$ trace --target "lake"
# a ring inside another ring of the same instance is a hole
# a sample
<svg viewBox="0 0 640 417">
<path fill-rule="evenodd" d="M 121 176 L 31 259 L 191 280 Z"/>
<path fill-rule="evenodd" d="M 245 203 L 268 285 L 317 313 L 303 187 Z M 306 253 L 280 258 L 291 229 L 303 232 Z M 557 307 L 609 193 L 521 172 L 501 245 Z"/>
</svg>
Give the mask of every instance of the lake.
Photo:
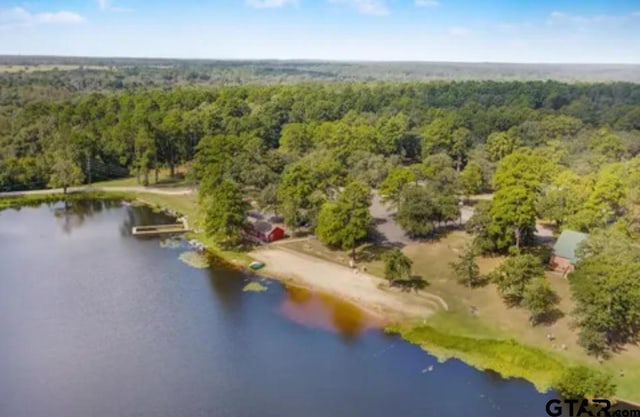
<svg viewBox="0 0 640 417">
<path fill-rule="evenodd" d="M 185 417 L 208 416 L 261 417 L 504 416 L 537 417 L 545 415 L 545 403 L 555 395 L 538 393 L 531 384 L 519 379 L 504 380 L 494 373 L 478 371 L 454 359 L 441 364 L 424 351 L 378 329 L 374 320 L 354 307 L 327 296 L 285 286 L 275 281 L 261 281 L 269 290 L 261 293 L 242 291 L 248 281 L 260 279 L 248 273 L 223 267 L 193 269 L 178 258 L 188 248 L 185 241 L 163 246 L 160 239 L 136 239 L 129 234 L 132 226 L 174 221 L 145 207 L 123 207 L 119 203 L 77 202 L 68 211 L 60 204 L 0 212 L 0 417 L 66 417 L 149 416 Z"/>
</svg>

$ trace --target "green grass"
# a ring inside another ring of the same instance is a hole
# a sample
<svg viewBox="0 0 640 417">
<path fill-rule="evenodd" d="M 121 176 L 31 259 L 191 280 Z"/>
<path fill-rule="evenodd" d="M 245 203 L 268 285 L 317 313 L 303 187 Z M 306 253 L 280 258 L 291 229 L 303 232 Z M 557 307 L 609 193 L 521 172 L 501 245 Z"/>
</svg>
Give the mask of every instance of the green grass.
<svg viewBox="0 0 640 417">
<path fill-rule="evenodd" d="M 189 186 L 188 182 L 186 179 L 186 167 L 182 166 L 176 167 L 174 178 L 170 176 L 170 170 L 165 168 L 159 170 L 158 181 L 154 181 L 155 176 L 152 172 L 150 176 L 150 182 L 149 186 L 155 188 L 171 188 Z M 125 187 L 140 186 L 143 184 L 140 184 L 135 176 L 114 179 L 92 183 L 92 186 L 99 187 Z"/>
<path fill-rule="evenodd" d="M 388 331 L 400 334 L 405 340 L 419 345 L 441 360 L 445 360 L 449 358 L 457 358 L 476 368 L 493 370 L 506 378 L 514 377 L 523 378 L 533 383 L 539 391 L 549 390 L 560 377 L 567 366 L 566 361 L 540 349 L 521 344 L 512 339 L 506 340 L 495 339 L 475 338 L 450 334 L 439 331 L 430 326 L 423 326 L 413 327 L 390 327 Z"/>
</svg>

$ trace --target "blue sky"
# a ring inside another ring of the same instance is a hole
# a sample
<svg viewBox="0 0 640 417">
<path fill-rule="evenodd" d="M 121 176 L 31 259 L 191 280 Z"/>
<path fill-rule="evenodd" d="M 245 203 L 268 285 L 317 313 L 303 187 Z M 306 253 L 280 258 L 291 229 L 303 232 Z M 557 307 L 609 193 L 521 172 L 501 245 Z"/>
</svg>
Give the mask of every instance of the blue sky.
<svg viewBox="0 0 640 417">
<path fill-rule="evenodd" d="M 24 54 L 243 59 L 320 59 L 343 60 L 512 62 L 640 63 L 640 0 L 511 0 L 233 0 L 38 0 L 24 1 L 0 0 L 0 54 Z"/>
</svg>

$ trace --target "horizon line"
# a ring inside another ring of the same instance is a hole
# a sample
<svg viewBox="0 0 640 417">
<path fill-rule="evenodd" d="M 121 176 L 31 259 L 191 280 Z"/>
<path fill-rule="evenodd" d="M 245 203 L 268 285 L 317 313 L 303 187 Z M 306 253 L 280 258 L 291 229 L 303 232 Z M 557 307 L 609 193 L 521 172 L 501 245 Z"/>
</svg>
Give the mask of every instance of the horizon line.
<svg viewBox="0 0 640 417">
<path fill-rule="evenodd" d="M 365 64 L 459 64 L 482 65 L 547 65 L 551 66 L 564 65 L 587 66 L 640 66 L 640 62 L 563 62 L 559 61 L 547 62 L 540 62 L 528 61 L 524 62 L 510 61 L 453 61 L 449 60 L 443 61 L 435 60 L 431 61 L 427 60 L 373 60 L 357 59 L 349 60 L 325 58 L 222 58 L 185 57 L 139 56 L 64 55 L 48 54 L 22 54 L 0 53 L 0 58 L 51 58 L 82 59 L 105 59 L 146 60 L 191 61 L 232 62 L 299 62 L 322 63 Z"/>
</svg>

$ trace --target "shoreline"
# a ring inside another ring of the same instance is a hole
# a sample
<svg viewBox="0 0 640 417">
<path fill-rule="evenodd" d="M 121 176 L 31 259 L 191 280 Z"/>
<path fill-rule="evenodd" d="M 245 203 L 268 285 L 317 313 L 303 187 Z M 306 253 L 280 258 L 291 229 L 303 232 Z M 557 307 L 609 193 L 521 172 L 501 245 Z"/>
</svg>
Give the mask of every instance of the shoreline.
<svg viewBox="0 0 640 417">
<path fill-rule="evenodd" d="M 397 295 L 407 296 L 407 293 L 383 290 L 379 284 L 389 287 L 384 279 L 360 272 L 356 274 L 347 267 L 289 249 L 276 246 L 269 246 L 244 253 L 225 251 L 220 249 L 198 232 L 186 234 L 204 242 L 206 252 L 220 261 L 221 265 L 237 268 L 263 278 L 274 280 L 284 284 L 326 294 L 345 301 L 381 320 L 383 330 L 397 333 L 402 340 L 418 345 L 429 354 L 445 360 L 451 358 L 460 360 L 467 365 L 482 371 L 493 368 L 473 360 L 466 360 L 465 352 L 454 347 L 439 346 L 434 342 L 411 341 L 410 332 L 418 327 L 417 320 L 421 319 L 423 325 L 428 325 L 427 319 L 439 311 L 447 310 L 447 304 L 441 297 L 426 293 L 412 299 L 414 303 L 419 300 L 421 306 L 404 305 L 405 299 L 399 302 Z M 67 194 L 66 198 L 77 199 L 119 200 L 135 201 L 167 211 L 171 211 L 188 218 L 189 214 L 180 208 L 165 201 L 153 202 L 145 199 L 143 194 L 154 195 L 154 189 L 135 191 L 125 191 L 120 187 L 102 187 L 95 189 L 83 187 Z M 42 190 L 36 193 L 13 195 L 4 195 L 0 192 L 0 210 L 64 200 L 65 196 L 57 190 Z M 266 263 L 264 256 L 264 252 L 286 254 L 285 258 L 298 259 L 293 266 L 283 261 L 278 268 L 272 264 L 273 257 Z M 342 270 L 337 274 L 342 277 L 337 286 L 335 278 L 327 280 L 322 277 L 322 269 L 312 268 L 320 264 L 329 265 L 329 269 Z M 249 260 L 260 260 L 267 264 L 266 268 L 256 271 L 248 269 Z M 640 408 L 640 402 L 616 397 L 617 402 Z M 537 382 L 522 375 L 500 375 L 504 378 L 517 377 L 525 380 L 537 387 Z M 499 342 L 507 342 L 507 339 L 483 339 L 477 338 L 476 341 Z M 410 330 L 406 332 L 396 332 L 392 329 L 402 326 Z M 365 281 L 365 296 L 360 293 L 362 281 Z M 351 278 L 359 277 L 366 279 L 357 281 Z M 421 304 L 426 302 L 431 307 L 427 308 Z M 533 345 L 519 345 L 536 349 Z M 11 203 L 3 206 L 3 200 Z M 188 195 L 186 194 L 168 194 L 172 195 Z"/>
<path fill-rule="evenodd" d="M 421 320 L 425 320 L 438 311 L 447 310 L 446 302 L 439 297 L 424 291 L 418 292 L 408 292 L 389 287 L 385 280 L 363 272 L 277 246 L 267 247 L 251 251 L 248 255 L 252 258 L 265 263 L 265 268 L 258 271 L 258 275 L 272 277 L 276 280 L 290 283 L 327 294 L 345 300 L 366 311 L 373 313 L 386 322 Z"/>
</svg>

